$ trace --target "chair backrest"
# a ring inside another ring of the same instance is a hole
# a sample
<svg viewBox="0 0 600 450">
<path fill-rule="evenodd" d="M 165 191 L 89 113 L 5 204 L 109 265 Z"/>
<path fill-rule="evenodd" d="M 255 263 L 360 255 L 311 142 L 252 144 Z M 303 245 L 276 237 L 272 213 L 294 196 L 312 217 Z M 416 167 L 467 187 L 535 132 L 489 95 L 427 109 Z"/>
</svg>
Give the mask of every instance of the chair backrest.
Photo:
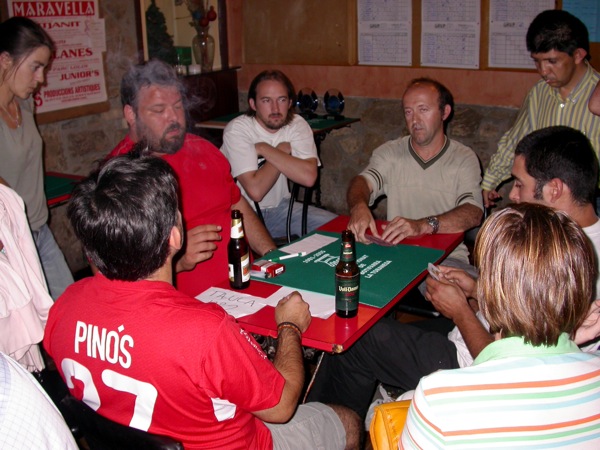
<svg viewBox="0 0 600 450">
<path fill-rule="evenodd" d="M 115 450 L 136 449 L 159 450 L 183 450 L 183 445 L 172 438 L 149 433 L 114 422 L 100 415 L 83 402 L 68 394 L 59 403 L 58 407 L 69 424 L 74 423 L 77 428 L 77 437 L 84 439 L 90 450 Z"/>
<path fill-rule="evenodd" d="M 273 238 L 278 247 L 282 246 L 291 242 L 299 237 L 299 236 L 291 234 L 292 217 L 294 204 L 299 194 L 300 185 L 290 180 L 288 181 L 291 185 L 290 196 L 286 224 L 286 237 L 274 236 Z M 307 219 L 308 207 L 312 193 L 312 188 L 305 188 L 304 197 L 301 226 L 302 236 L 307 235 Z M 257 215 L 263 224 L 265 224 L 264 218 L 258 202 L 254 202 L 254 204 Z"/>
<path fill-rule="evenodd" d="M 411 400 L 402 400 L 379 405 L 374 408 L 374 415 L 369 428 L 371 443 L 374 450 L 396 450 L 402 433 L 410 405 Z"/>
</svg>

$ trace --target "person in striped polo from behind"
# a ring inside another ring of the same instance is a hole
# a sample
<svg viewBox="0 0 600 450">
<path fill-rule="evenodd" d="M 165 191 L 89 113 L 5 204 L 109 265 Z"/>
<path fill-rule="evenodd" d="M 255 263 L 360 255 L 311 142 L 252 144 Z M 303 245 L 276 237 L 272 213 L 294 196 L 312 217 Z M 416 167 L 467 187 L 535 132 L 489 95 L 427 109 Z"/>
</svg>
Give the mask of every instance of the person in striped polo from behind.
<svg viewBox="0 0 600 450">
<path fill-rule="evenodd" d="M 597 264 L 593 246 L 581 228 L 565 213 L 539 204 L 521 203 L 497 212 L 484 223 L 475 245 L 475 261 L 481 273 L 476 288 L 482 313 L 489 323 L 495 340 L 479 353 L 471 367 L 436 372 L 420 380 L 411 405 L 399 448 L 547 448 L 600 449 L 600 354 L 582 352 L 572 340 L 576 329 L 585 319 L 593 294 L 597 271 Z"/>
</svg>

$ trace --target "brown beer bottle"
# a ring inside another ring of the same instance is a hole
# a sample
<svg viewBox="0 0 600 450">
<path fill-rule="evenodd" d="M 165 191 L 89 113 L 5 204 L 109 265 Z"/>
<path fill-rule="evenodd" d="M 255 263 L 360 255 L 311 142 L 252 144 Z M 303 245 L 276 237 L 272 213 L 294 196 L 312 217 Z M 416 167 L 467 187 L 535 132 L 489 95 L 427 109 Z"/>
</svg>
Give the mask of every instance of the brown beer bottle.
<svg viewBox="0 0 600 450">
<path fill-rule="evenodd" d="M 242 217 L 242 215 L 239 210 L 232 210 L 231 217 L 231 227 L 230 240 L 228 244 L 228 254 L 229 276 L 230 286 L 235 289 L 244 289 L 248 287 L 250 282 L 250 262 L 249 247 L 244 235 Z"/>
<path fill-rule="evenodd" d="M 355 239 L 353 233 L 349 230 L 344 230 L 342 234 L 340 259 L 336 267 L 335 274 L 335 283 L 336 287 L 335 296 L 335 301 L 336 313 L 339 317 L 346 318 L 355 317 L 358 311 L 360 280 L 360 271 L 356 262 L 355 245 Z"/>
</svg>

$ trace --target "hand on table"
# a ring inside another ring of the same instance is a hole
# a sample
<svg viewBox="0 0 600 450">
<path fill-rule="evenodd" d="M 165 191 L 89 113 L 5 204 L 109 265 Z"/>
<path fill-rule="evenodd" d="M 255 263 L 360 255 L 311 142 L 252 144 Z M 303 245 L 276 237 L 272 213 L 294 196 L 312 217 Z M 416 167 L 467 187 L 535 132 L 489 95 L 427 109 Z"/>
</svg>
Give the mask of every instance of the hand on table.
<svg viewBox="0 0 600 450">
<path fill-rule="evenodd" d="M 306 331 L 311 322 L 311 317 L 308 304 L 303 300 L 301 295 L 296 290 L 279 301 L 275 309 L 275 320 L 277 325 L 284 322 L 291 322 L 298 326 L 302 333 Z"/>
<path fill-rule="evenodd" d="M 397 244 L 407 237 L 417 236 L 425 234 L 427 232 L 423 228 L 423 221 L 408 219 L 398 216 L 386 224 L 382 225 L 383 231 L 381 237 L 385 240 L 394 244 Z"/>
<path fill-rule="evenodd" d="M 209 224 L 205 225 L 200 225 L 186 232 L 185 243 L 185 252 L 178 260 L 176 264 L 176 272 L 192 270 L 199 263 L 210 259 L 217 248 L 216 242 L 220 242 L 222 239 L 220 232 L 223 231 L 219 225 Z"/>
<path fill-rule="evenodd" d="M 375 221 L 368 206 L 364 205 L 358 205 L 352 209 L 350 219 L 347 227 L 354 235 L 356 241 L 366 244 L 372 243 L 365 236 L 366 231 L 370 230 L 373 236 L 380 237 Z"/>
</svg>

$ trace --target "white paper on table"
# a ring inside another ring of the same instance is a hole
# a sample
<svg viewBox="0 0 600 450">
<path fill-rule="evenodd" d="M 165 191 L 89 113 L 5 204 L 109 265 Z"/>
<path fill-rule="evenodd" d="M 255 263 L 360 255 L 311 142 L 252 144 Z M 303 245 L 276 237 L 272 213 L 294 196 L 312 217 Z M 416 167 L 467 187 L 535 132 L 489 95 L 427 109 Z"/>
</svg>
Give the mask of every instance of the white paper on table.
<svg viewBox="0 0 600 450">
<path fill-rule="evenodd" d="M 297 290 L 302 296 L 304 300 L 309 304 L 311 316 L 319 318 L 326 319 L 335 312 L 335 297 L 332 295 L 328 295 L 305 290 L 296 289 L 289 287 L 281 287 L 280 289 L 270 296 L 265 299 L 261 299 L 267 304 L 275 307 L 280 300 L 284 297 Z"/>
<path fill-rule="evenodd" d="M 308 237 L 295 242 L 279 249 L 280 250 L 286 253 L 291 254 L 303 252 L 311 253 L 333 242 L 339 238 L 317 233 Z"/>
<path fill-rule="evenodd" d="M 233 317 L 237 318 L 252 314 L 260 310 L 267 304 L 265 299 L 247 294 L 240 293 L 232 290 L 224 289 L 215 287 L 211 287 L 194 298 L 206 303 L 214 303 L 218 304 L 228 313 Z"/>
</svg>

